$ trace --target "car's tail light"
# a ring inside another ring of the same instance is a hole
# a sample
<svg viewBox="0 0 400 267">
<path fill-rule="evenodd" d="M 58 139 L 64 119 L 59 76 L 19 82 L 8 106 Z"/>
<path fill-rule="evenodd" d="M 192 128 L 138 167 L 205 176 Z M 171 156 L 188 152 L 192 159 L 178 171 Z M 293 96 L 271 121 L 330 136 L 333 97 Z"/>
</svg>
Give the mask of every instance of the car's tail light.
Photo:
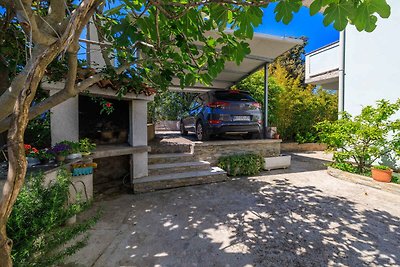
<svg viewBox="0 0 400 267">
<path fill-rule="evenodd" d="M 208 107 L 213 108 L 221 108 L 229 106 L 229 103 L 228 102 L 220 101 L 215 101 L 217 102 L 212 102 L 207 104 Z"/>
<path fill-rule="evenodd" d="M 209 123 L 210 124 L 212 125 L 219 124 L 223 121 L 219 120 L 210 120 L 208 121 Z"/>
<path fill-rule="evenodd" d="M 256 102 L 251 105 L 254 107 L 260 109 L 261 108 L 261 104 L 257 102 Z"/>
</svg>

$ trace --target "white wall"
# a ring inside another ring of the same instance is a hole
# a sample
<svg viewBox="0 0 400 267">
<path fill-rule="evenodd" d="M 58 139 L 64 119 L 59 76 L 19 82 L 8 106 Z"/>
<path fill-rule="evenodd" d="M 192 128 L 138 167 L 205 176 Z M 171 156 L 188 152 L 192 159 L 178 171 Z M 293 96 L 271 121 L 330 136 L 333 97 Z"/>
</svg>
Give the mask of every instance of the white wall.
<svg viewBox="0 0 400 267">
<path fill-rule="evenodd" d="M 317 75 L 336 70 L 339 68 L 339 43 L 337 42 L 324 48 L 322 48 L 317 50 L 306 55 L 306 73 L 305 75 L 307 79 Z"/>
<path fill-rule="evenodd" d="M 346 29 L 345 81 L 344 104 L 344 110 L 353 114 L 359 114 L 362 106 L 374 104 L 378 100 L 383 98 L 394 101 L 400 97 L 400 55 L 399 51 L 400 45 L 400 36 L 399 32 L 400 22 L 400 1 L 396 0 L 389 0 L 388 2 L 391 7 L 392 13 L 389 19 L 379 19 L 377 28 L 371 33 L 360 33 L 353 26 Z"/>
</svg>

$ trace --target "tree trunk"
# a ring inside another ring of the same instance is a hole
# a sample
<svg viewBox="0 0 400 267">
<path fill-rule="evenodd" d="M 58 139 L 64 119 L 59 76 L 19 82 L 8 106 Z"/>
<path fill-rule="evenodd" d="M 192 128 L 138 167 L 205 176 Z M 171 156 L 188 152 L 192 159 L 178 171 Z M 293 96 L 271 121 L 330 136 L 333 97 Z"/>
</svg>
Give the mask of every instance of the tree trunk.
<svg viewBox="0 0 400 267">
<path fill-rule="evenodd" d="M 12 241 L 11 240 L 7 238 L 6 231 L 6 224 L 0 221 L 1 228 L 0 229 L 0 247 L 1 245 L 0 254 L 0 266 L 3 267 L 8 267 L 12 266 L 12 261 L 10 256 L 11 254 L 12 245 Z"/>
<path fill-rule="evenodd" d="M 22 85 L 22 89 L 17 97 L 11 117 L 10 128 L 8 132 L 8 147 L 9 167 L 6 184 L 3 189 L 3 196 L 0 201 L 0 267 L 8 267 L 12 266 L 11 252 L 12 246 L 12 242 L 7 236 L 6 230 L 7 222 L 12 210 L 12 208 L 24 183 L 26 173 L 27 165 L 24 146 L 24 134 L 29 118 L 29 108 L 34 97 L 38 86 L 44 74 L 46 68 L 61 51 L 66 51 L 74 41 L 78 39 L 84 26 L 95 11 L 96 7 L 99 3 L 95 0 L 83 0 L 75 10 L 65 31 L 59 40 L 55 43 L 48 47 L 43 49 L 39 54 L 34 56 L 28 65 L 24 70 L 26 77 L 23 81 L 19 81 Z"/>
<path fill-rule="evenodd" d="M 28 121 L 28 117 L 29 107 L 33 99 L 36 89 L 34 76 L 35 72 L 34 72 L 21 92 L 15 104 L 13 114 L 11 120 L 11 126 L 8 135 L 8 149 L 9 167 L 7 181 L 3 189 L 3 197 L 0 203 L 0 266 L 4 267 L 12 266 L 11 254 L 12 242 L 7 236 L 6 229 L 7 221 L 11 213 L 14 204 L 25 179 L 27 164 L 24 147 L 24 134 Z"/>
</svg>

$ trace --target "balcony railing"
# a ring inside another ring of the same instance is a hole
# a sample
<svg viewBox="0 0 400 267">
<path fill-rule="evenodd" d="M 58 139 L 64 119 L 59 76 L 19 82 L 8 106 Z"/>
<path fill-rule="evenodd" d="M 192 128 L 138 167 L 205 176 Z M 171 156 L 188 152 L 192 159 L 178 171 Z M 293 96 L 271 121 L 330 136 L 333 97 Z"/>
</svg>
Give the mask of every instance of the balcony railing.
<svg viewBox="0 0 400 267">
<path fill-rule="evenodd" d="M 305 62 L 306 66 L 305 67 L 306 74 L 305 72 L 306 83 L 319 84 L 330 83 L 334 80 L 338 78 L 339 62 L 339 42 L 336 42 L 329 45 L 325 46 L 306 55 Z"/>
</svg>

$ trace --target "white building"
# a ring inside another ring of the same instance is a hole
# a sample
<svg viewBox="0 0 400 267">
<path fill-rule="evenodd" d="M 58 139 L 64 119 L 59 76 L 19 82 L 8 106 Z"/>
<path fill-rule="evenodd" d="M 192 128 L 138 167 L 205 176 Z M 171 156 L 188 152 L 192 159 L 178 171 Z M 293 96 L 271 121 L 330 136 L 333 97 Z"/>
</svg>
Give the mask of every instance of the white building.
<svg viewBox="0 0 400 267">
<path fill-rule="evenodd" d="M 320 85 L 328 89 L 337 89 L 339 97 L 339 110 L 348 112 L 353 115 L 359 114 L 363 106 L 375 104 L 378 99 L 386 99 L 393 102 L 400 98 L 400 90 L 399 86 L 400 78 L 400 53 L 397 51 L 400 39 L 398 32 L 398 28 L 400 24 L 400 2 L 395 0 L 388 0 L 392 13 L 388 19 L 378 19 L 378 26 L 372 33 L 362 32 L 358 32 L 354 26 L 348 26 L 345 31 L 341 32 L 339 41 L 330 45 L 321 48 L 306 55 L 306 83 Z"/>
</svg>

